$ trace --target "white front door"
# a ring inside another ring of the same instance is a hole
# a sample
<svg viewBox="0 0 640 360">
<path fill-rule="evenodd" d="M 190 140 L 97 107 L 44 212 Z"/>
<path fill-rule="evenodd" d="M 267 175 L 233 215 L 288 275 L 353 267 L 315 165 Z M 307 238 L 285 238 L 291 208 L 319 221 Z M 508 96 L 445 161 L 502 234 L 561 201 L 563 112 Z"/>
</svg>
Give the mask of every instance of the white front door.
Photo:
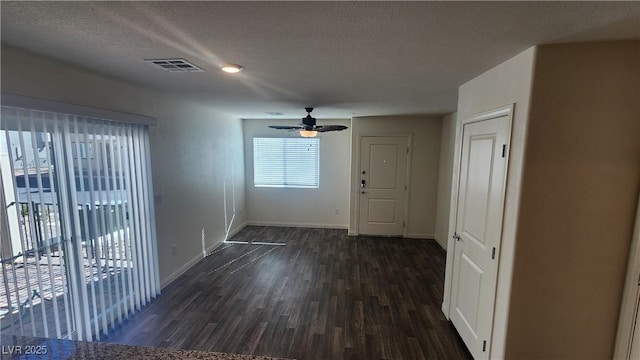
<svg viewBox="0 0 640 360">
<path fill-rule="evenodd" d="M 501 117 L 463 125 L 460 177 L 458 193 L 458 201 L 456 222 L 452 288 L 452 309 L 450 318 L 475 359 L 487 358 L 489 353 L 497 275 L 497 262 L 500 246 L 506 172 L 506 160 L 505 153 L 509 128 L 509 117 Z"/>
<path fill-rule="evenodd" d="M 359 213 L 359 233 L 369 235 L 402 236 L 404 232 L 405 218 L 406 182 L 408 159 L 408 136 L 367 136 L 361 138 L 360 152 Z"/>
</svg>

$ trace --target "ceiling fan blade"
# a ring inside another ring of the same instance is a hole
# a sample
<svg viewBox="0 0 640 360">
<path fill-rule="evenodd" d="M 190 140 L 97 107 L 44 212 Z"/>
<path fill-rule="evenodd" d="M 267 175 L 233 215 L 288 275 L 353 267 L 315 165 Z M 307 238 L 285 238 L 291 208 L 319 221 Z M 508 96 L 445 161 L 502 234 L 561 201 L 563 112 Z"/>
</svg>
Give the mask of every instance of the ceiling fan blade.
<svg viewBox="0 0 640 360">
<path fill-rule="evenodd" d="M 318 125 L 320 126 L 316 126 L 314 130 L 315 130 L 319 132 L 337 131 L 341 131 L 344 130 L 348 128 L 347 126 L 337 125 Z"/>
<path fill-rule="evenodd" d="M 297 126 L 273 125 L 267 127 L 280 130 L 288 130 L 292 131 L 296 130 L 315 131 L 320 132 L 339 131 L 344 130 L 348 128 L 347 126 L 337 125 L 316 125 L 316 118 L 313 118 L 310 113 L 314 110 L 311 106 L 304 109 L 308 112 L 307 116 L 302 119 L 302 123 Z M 300 134 L 305 135 L 309 136 L 309 134 Z M 310 136 L 315 136 L 315 132 L 314 134 Z"/>
<path fill-rule="evenodd" d="M 283 126 L 275 125 L 271 125 L 267 127 L 281 130 L 294 130 L 303 129 L 303 127 L 299 126 Z"/>
</svg>

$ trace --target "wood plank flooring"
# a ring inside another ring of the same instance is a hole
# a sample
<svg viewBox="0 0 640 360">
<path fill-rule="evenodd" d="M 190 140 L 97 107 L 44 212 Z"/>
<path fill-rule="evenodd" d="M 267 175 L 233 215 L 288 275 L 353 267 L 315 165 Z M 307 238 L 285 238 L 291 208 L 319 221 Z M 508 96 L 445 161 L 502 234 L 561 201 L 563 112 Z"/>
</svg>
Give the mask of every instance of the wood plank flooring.
<svg viewBox="0 0 640 360">
<path fill-rule="evenodd" d="M 106 340 L 118 343 L 304 359 L 471 359 L 456 332 L 441 312 L 445 253 L 435 241 L 397 238 L 348 237 L 346 230 L 266 227 L 250 226 L 234 236 L 233 240 L 254 242 L 283 242 L 287 246 L 224 244 L 163 290 L 162 295 Z"/>
</svg>

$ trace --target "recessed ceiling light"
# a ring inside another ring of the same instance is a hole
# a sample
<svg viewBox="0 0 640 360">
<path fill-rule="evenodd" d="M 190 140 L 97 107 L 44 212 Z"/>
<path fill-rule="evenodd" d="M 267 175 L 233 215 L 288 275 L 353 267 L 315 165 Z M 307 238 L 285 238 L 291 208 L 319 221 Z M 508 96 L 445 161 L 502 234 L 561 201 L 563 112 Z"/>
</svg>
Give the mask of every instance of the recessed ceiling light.
<svg viewBox="0 0 640 360">
<path fill-rule="evenodd" d="M 284 114 L 281 112 L 277 112 L 273 111 L 275 112 L 266 112 L 266 114 L 273 116 L 281 116 Z"/>
<path fill-rule="evenodd" d="M 233 64 L 226 64 L 221 67 L 221 68 L 224 72 L 231 73 L 237 73 L 243 70 L 243 68 L 241 65 Z"/>
</svg>

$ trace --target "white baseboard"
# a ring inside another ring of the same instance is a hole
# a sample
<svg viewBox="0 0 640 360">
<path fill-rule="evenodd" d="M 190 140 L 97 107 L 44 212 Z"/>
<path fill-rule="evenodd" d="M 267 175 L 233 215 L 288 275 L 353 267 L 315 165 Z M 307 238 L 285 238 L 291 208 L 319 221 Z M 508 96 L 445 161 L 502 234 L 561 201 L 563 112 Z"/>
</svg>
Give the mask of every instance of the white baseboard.
<svg viewBox="0 0 640 360">
<path fill-rule="evenodd" d="M 329 224 L 307 223 L 287 223 L 273 222 L 255 221 L 251 221 L 247 223 L 247 225 L 260 226 L 288 227 L 318 228 L 339 229 L 347 229 L 348 227 L 347 225 Z"/>
<path fill-rule="evenodd" d="M 199 254 L 184 264 L 168 276 L 161 281 L 161 288 L 164 288 L 192 267 L 198 262 L 204 258 L 200 252 Z"/>
<path fill-rule="evenodd" d="M 408 233 L 407 236 L 407 238 L 420 239 L 429 239 L 433 240 L 434 238 L 434 234 L 428 234 L 412 233 Z"/>
<path fill-rule="evenodd" d="M 412 233 L 408 233 L 406 237 L 403 238 L 422 239 L 427 239 L 431 240 L 435 239 L 435 235 L 433 234 L 428 234 Z M 368 235 L 361 235 L 355 232 L 350 232 L 349 231 L 348 236 L 370 236 Z"/>
<path fill-rule="evenodd" d="M 414 239 L 427 239 L 432 240 L 436 239 L 434 234 L 428 234 L 412 233 L 408 233 L 406 237 L 404 236 L 398 236 L 400 237 Z M 353 232 L 349 232 L 347 236 L 377 236 L 375 235 L 361 235 L 357 233 Z M 386 236 L 381 236 L 384 237 Z"/>
<path fill-rule="evenodd" d="M 200 253 L 194 257 L 176 270 L 167 277 L 161 281 L 161 288 L 164 288 L 179 277 L 205 257 Z M 216 241 L 205 249 L 205 252 L 208 254 L 224 242 L 225 238 L 221 238 Z M 247 226 L 246 222 L 236 227 L 229 232 L 229 237 L 233 236 Z"/>
<path fill-rule="evenodd" d="M 446 319 L 449 320 L 450 320 L 449 312 L 448 311 L 448 306 L 447 304 L 443 302 L 441 308 L 441 310 L 445 316 Z"/>
</svg>

